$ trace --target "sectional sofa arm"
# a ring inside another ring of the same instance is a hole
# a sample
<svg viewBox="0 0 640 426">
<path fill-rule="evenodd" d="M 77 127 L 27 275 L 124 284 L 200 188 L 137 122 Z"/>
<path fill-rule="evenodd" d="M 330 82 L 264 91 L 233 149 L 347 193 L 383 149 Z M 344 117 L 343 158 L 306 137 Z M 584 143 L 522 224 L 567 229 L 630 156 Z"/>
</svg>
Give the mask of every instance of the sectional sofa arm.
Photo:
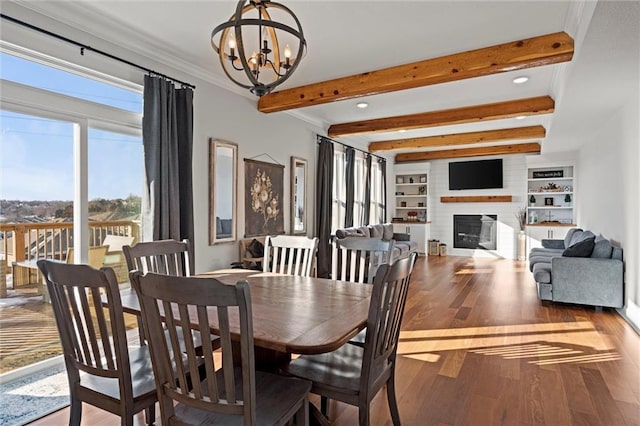
<svg viewBox="0 0 640 426">
<path fill-rule="evenodd" d="M 616 259 L 584 258 L 574 257 L 554 257 L 551 262 L 551 280 L 553 288 L 553 300 L 568 303 L 586 304 L 595 306 L 618 307 L 623 307 L 623 262 Z"/>
<path fill-rule="evenodd" d="M 541 241 L 542 247 L 550 249 L 566 249 L 565 245 L 564 240 L 560 239 L 542 239 Z"/>
</svg>

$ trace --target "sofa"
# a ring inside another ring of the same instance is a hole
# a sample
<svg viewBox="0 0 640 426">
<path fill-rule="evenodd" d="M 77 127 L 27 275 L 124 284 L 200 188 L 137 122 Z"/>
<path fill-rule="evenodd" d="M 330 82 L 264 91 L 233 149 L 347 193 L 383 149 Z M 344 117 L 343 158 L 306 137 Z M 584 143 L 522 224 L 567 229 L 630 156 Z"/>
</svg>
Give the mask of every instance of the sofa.
<svg viewBox="0 0 640 426">
<path fill-rule="evenodd" d="M 392 260 L 402 257 L 404 257 L 417 250 L 417 242 L 410 240 L 410 235 L 405 233 L 394 233 L 392 223 L 386 223 L 380 224 L 357 227 L 353 227 L 336 230 L 335 236 L 340 239 L 347 237 L 352 237 L 375 238 L 387 241 L 394 239 L 394 245 L 392 253 Z"/>
<path fill-rule="evenodd" d="M 619 308 L 623 306 L 623 268 L 622 249 L 613 245 L 609 240 L 600 235 L 596 236 L 593 232 L 572 227 L 563 240 L 543 239 L 541 247 L 532 249 L 529 254 L 530 269 L 536 282 L 538 295 L 541 300 L 588 305 L 600 308 L 605 307 Z"/>
</svg>

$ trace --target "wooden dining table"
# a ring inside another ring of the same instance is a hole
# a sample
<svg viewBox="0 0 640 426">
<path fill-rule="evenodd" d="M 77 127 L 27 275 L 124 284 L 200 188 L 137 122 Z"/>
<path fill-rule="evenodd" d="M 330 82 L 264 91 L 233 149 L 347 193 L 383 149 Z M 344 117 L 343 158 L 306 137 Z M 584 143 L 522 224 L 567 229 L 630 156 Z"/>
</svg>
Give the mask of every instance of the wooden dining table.
<svg viewBox="0 0 640 426">
<path fill-rule="evenodd" d="M 199 274 L 193 277 L 213 277 L 225 284 L 232 285 L 241 280 L 246 280 L 250 287 L 253 321 L 254 343 L 256 355 L 256 368 L 272 370 L 278 366 L 289 361 L 291 354 L 318 354 L 336 350 L 347 342 L 366 326 L 372 286 L 349 282 L 318 278 L 304 277 L 248 271 L 227 270 Z M 121 290 L 122 305 L 124 312 L 141 316 L 140 305 L 134 288 Z M 239 318 L 230 313 L 230 323 L 232 338 L 239 338 Z M 209 324 L 212 335 L 219 332 L 217 315 L 211 315 Z"/>
</svg>

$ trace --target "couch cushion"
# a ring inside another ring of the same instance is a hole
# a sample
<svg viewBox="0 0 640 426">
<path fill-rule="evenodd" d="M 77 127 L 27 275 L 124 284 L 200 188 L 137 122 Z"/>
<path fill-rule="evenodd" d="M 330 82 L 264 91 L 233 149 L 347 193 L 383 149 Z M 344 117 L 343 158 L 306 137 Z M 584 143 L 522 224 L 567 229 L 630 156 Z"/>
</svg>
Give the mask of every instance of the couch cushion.
<svg viewBox="0 0 640 426">
<path fill-rule="evenodd" d="M 551 283 L 551 263 L 540 262 L 534 265 L 533 270 L 534 280 L 539 283 Z"/>
<path fill-rule="evenodd" d="M 369 229 L 366 227 L 362 227 L 356 228 L 353 227 L 349 228 L 340 229 L 336 230 L 336 237 L 340 238 L 340 239 L 348 237 L 369 237 Z"/>
<path fill-rule="evenodd" d="M 580 239 L 584 231 L 580 230 L 577 230 L 571 234 L 571 237 L 568 244 L 567 244 L 565 240 L 565 248 L 567 248 L 580 241 L 582 239 Z"/>
<path fill-rule="evenodd" d="M 374 225 L 369 225 L 368 227 L 369 231 L 369 235 L 371 238 L 382 239 L 384 234 L 384 228 L 382 224 L 378 224 Z"/>
<path fill-rule="evenodd" d="M 571 243 L 571 240 L 575 232 L 580 231 L 584 231 L 580 228 L 571 228 L 567 233 L 564 240 L 564 248 L 566 248 L 570 247 Z"/>
<path fill-rule="evenodd" d="M 387 223 L 383 225 L 383 235 L 382 239 L 386 241 L 393 239 L 394 232 L 393 230 L 393 226 L 391 223 Z"/>
<path fill-rule="evenodd" d="M 589 257 L 593 251 L 595 243 L 595 236 L 583 240 L 574 244 L 565 250 L 562 255 L 565 257 Z"/>
<path fill-rule="evenodd" d="M 613 247 L 607 239 L 598 237 L 596 238 L 594 248 L 591 254 L 591 258 L 603 258 L 607 259 L 611 258 Z"/>
</svg>

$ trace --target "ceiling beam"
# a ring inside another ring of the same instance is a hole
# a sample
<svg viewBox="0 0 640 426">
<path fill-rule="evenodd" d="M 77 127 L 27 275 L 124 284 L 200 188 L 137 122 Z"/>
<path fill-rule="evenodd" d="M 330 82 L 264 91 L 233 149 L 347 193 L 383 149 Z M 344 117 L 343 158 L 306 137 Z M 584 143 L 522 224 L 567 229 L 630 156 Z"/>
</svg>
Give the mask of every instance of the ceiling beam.
<svg viewBox="0 0 640 426">
<path fill-rule="evenodd" d="M 293 88 L 271 93 L 261 97 L 258 102 L 258 110 L 265 113 L 287 110 L 338 101 L 414 88 L 529 68 L 570 61 L 574 52 L 574 40 L 563 31 L 483 48 L 373 71 Z"/>
<path fill-rule="evenodd" d="M 382 152 L 406 149 L 432 148 L 436 147 L 482 143 L 512 140 L 540 139 L 545 137 L 546 133 L 544 126 L 531 126 L 525 127 L 484 131 L 455 134 L 441 135 L 426 137 L 370 142 L 368 148 L 368 152 Z"/>
<path fill-rule="evenodd" d="M 524 144 L 515 144 L 498 146 L 471 148 L 462 149 L 442 150 L 421 152 L 401 153 L 395 155 L 395 164 L 401 163 L 427 161 L 441 159 L 472 157 L 478 156 L 499 155 L 531 153 L 539 154 L 541 150 L 540 143 L 526 143 Z"/>
<path fill-rule="evenodd" d="M 458 124 L 470 123 L 491 120 L 511 118 L 518 116 L 525 116 L 552 113 L 554 109 L 554 100 L 548 96 L 531 98 L 481 105 L 406 115 L 331 125 L 328 130 L 328 137 L 338 137 L 342 136 L 416 129 Z"/>
</svg>

